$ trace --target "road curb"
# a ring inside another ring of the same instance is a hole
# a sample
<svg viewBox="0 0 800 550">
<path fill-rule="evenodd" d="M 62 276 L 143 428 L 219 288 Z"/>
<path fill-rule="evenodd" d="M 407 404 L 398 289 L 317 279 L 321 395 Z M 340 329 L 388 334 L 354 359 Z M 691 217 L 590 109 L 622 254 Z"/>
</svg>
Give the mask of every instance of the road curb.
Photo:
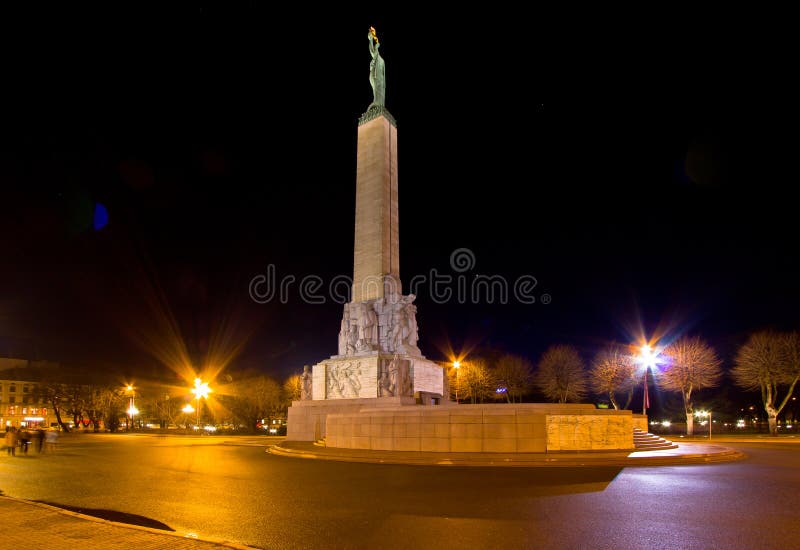
<svg viewBox="0 0 800 550">
<path fill-rule="evenodd" d="M 590 456 L 576 456 L 568 454 L 535 454 L 531 453 L 507 454 L 475 453 L 470 456 L 447 454 L 449 453 L 389 452 L 362 450 L 332 449 L 316 446 L 294 445 L 285 443 L 267 447 L 266 452 L 276 456 L 305 459 L 363 463 L 430 466 L 487 467 L 623 467 L 681 465 L 728 462 L 746 459 L 746 454 L 729 447 L 715 446 L 715 452 L 688 452 L 659 455 L 655 453 L 667 451 L 649 451 L 647 456 L 622 456 L 618 453 L 604 455 L 600 453 Z"/>
</svg>

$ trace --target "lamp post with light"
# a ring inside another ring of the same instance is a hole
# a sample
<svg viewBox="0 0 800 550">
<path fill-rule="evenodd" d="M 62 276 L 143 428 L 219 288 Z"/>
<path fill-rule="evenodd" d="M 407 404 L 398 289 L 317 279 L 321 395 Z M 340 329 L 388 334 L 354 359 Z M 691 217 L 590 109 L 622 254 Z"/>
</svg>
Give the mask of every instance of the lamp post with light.
<svg viewBox="0 0 800 550">
<path fill-rule="evenodd" d="M 708 417 L 709 428 L 708 435 L 709 440 L 711 440 L 712 434 L 712 412 L 709 410 L 702 410 L 694 412 L 694 416 L 702 418 Z"/>
<path fill-rule="evenodd" d="M 128 426 L 128 432 L 133 425 L 134 420 L 134 416 L 139 412 L 135 405 L 135 389 L 132 385 L 128 384 L 126 387 L 126 392 L 130 394 L 129 401 L 129 406 L 127 410 L 128 414 L 129 421 Z"/>
<path fill-rule="evenodd" d="M 181 410 L 187 416 L 192 413 L 195 412 L 195 408 L 190 404 L 192 403 L 187 403 Z M 185 425 L 186 423 L 186 431 L 188 434 L 188 419 L 184 419 L 186 420 Z"/>
<path fill-rule="evenodd" d="M 194 379 L 194 388 L 191 389 L 191 391 L 195 396 L 197 400 L 196 415 L 197 421 L 196 426 L 197 424 L 199 430 L 199 423 L 200 409 L 201 403 L 200 401 L 201 397 L 207 398 L 209 393 L 213 392 L 209 387 L 207 382 L 203 382 L 199 377 Z M 202 430 L 201 433 L 202 436 Z"/>
<path fill-rule="evenodd" d="M 658 354 L 650 345 L 646 344 L 641 347 L 639 353 L 639 361 L 644 367 L 643 403 L 643 410 L 642 414 L 646 415 L 647 408 L 649 407 L 649 399 L 647 383 L 647 375 L 648 369 L 653 368 L 657 365 L 657 358 Z"/>
</svg>

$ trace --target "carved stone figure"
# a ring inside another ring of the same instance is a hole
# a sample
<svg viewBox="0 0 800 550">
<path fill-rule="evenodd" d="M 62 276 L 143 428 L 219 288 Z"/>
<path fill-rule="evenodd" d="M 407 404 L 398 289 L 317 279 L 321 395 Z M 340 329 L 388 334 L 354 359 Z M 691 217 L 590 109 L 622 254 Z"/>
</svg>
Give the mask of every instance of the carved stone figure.
<svg viewBox="0 0 800 550">
<path fill-rule="evenodd" d="M 404 330 L 407 330 L 407 321 L 405 308 L 403 302 L 399 302 L 393 305 L 391 321 L 391 327 L 388 342 L 390 347 L 390 351 L 395 351 L 399 349 L 403 342 L 403 334 Z"/>
<path fill-rule="evenodd" d="M 301 376 L 301 400 L 313 400 L 312 387 L 313 381 L 312 377 L 311 368 L 308 364 L 303 367 L 303 373 Z"/>
<path fill-rule="evenodd" d="M 378 389 L 379 397 L 390 397 L 394 395 L 394 393 L 392 389 L 388 371 L 385 365 L 381 370 L 380 377 L 378 381 Z"/>
<path fill-rule="evenodd" d="M 385 105 L 385 65 L 379 51 L 380 44 L 375 31 L 374 27 L 370 27 L 368 35 L 369 44 L 369 48 L 372 59 L 370 63 L 370 75 L 369 79 L 373 92 L 373 103 L 369 106 L 381 106 Z"/>
<path fill-rule="evenodd" d="M 362 351 L 371 350 L 375 348 L 374 344 L 378 339 L 374 336 L 377 332 L 377 324 L 378 322 L 376 314 L 372 307 L 368 304 L 362 304 L 360 320 L 361 330 L 361 338 L 359 344 L 359 350 Z"/>
<path fill-rule="evenodd" d="M 339 370 L 338 365 L 334 364 L 335 365 L 327 365 L 326 368 L 328 392 L 327 398 L 344 398 L 342 384 L 339 378 Z"/>
<path fill-rule="evenodd" d="M 348 335 L 346 349 L 346 355 L 350 355 L 356 352 L 357 342 L 358 344 L 359 328 L 354 318 L 349 323 L 348 331 Z"/>
<path fill-rule="evenodd" d="M 339 335 L 339 354 L 343 355 L 347 354 L 347 350 L 349 333 L 350 317 L 347 304 L 345 304 L 344 309 L 343 318 L 341 322 L 341 327 Z"/>
<path fill-rule="evenodd" d="M 419 338 L 418 333 L 418 328 L 416 320 L 416 313 L 417 309 L 415 305 L 409 304 L 407 308 L 406 316 L 408 323 L 408 335 L 406 339 L 407 343 L 411 346 L 416 346 Z"/>
<path fill-rule="evenodd" d="M 396 353 L 385 369 L 388 380 L 388 395 L 395 396 L 411 396 L 413 383 L 410 371 L 410 361 L 402 359 Z"/>
<path fill-rule="evenodd" d="M 349 362 L 344 367 L 339 369 L 339 380 L 342 385 L 342 392 L 343 396 L 357 398 L 362 386 L 360 379 L 361 372 L 360 363 Z"/>
<path fill-rule="evenodd" d="M 389 386 L 389 391 L 391 395 L 396 395 L 399 387 L 399 380 L 400 374 L 399 370 L 400 366 L 398 357 L 396 354 L 387 367 L 388 372 Z"/>
</svg>

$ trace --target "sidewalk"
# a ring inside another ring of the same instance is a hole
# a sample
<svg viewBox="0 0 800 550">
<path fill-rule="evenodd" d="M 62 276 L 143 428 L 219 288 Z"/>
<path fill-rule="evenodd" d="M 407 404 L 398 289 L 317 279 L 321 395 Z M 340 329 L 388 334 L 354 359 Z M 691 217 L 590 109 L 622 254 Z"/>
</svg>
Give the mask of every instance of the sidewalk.
<svg viewBox="0 0 800 550">
<path fill-rule="evenodd" d="M 310 442 L 284 442 L 267 448 L 267 452 L 279 456 L 308 459 L 385 464 L 391 464 L 482 467 L 562 467 L 605 466 L 620 467 L 674 465 L 733 461 L 743 459 L 746 455 L 732 448 L 709 443 L 679 443 L 676 449 L 630 452 L 607 452 L 511 453 L 447 453 L 403 451 L 384 451 L 329 448 Z"/>
<path fill-rule="evenodd" d="M 216 548 L 250 549 L 250 547 L 224 541 L 201 540 L 182 536 L 171 532 L 109 521 L 61 509 L 47 505 L 4 496 L 0 496 L 0 515 L 6 528 L 2 534 L 3 548 L 74 548 L 111 549 L 127 550 L 131 548 L 142 550 L 174 549 L 178 550 L 189 549 L 197 550 Z"/>
</svg>

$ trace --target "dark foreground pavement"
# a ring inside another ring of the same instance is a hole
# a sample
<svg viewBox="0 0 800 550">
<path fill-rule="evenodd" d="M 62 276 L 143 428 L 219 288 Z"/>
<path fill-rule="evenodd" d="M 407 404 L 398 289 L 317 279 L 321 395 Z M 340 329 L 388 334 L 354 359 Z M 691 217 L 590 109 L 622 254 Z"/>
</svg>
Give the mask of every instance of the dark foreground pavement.
<svg viewBox="0 0 800 550">
<path fill-rule="evenodd" d="M 277 546 L 268 533 L 216 532 L 220 537 L 237 537 L 238 543 L 206 537 L 199 541 L 185 528 L 179 533 L 114 522 L 20 499 L 0 496 L 0 516 L 11 529 L 5 530 L 0 547 L 19 548 L 214 548 L 247 548 L 241 541 L 264 547 L 306 548 L 332 547 L 327 534 L 337 525 L 369 525 L 364 533 L 353 532 L 340 547 L 370 547 L 380 540 L 383 547 L 429 547 L 424 541 L 439 540 L 442 525 L 450 535 L 446 547 L 488 547 L 490 540 L 516 541 L 518 547 L 530 547 L 531 536 L 547 547 L 559 539 L 561 547 L 625 547 L 619 542 L 642 541 L 645 533 L 655 541 L 653 547 L 692 547 L 691 541 L 721 542 L 720 535 L 663 528 L 688 518 L 676 502 L 691 502 L 692 516 L 717 517 L 727 512 L 722 507 L 740 492 L 728 484 L 750 483 L 742 474 L 751 470 L 757 485 L 745 485 L 752 501 L 760 503 L 758 492 L 762 487 L 773 501 L 776 487 L 784 487 L 795 469 L 785 465 L 776 471 L 774 464 L 792 463 L 792 455 L 753 450 L 756 460 L 718 466 L 724 470 L 698 470 L 697 464 L 735 461 L 745 454 L 720 444 L 681 443 L 677 449 L 632 453 L 561 453 L 557 455 L 510 455 L 471 453 L 401 453 L 340 450 L 287 442 L 269 448 L 271 454 L 336 461 L 316 466 L 311 461 L 272 457 L 263 466 L 270 466 L 290 481 L 277 483 L 274 471 L 270 488 L 258 498 L 273 498 L 275 512 L 308 536 L 283 537 Z M 173 471 L 184 455 L 199 459 L 191 471 L 223 461 L 247 469 L 246 463 L 236 461 L 245 449 L 227 441 L 197 438 L 184 447 L 175 439 L 98 437 L 94 444 L 88 437 L 62 453 L 60 460 L 77 461 L 118 456 L 101 451 L 110 443 L 126 456 L 144 444 L 139 460 L 163 450 Z M 613 508 L 608 514 L 629 518 L 629 504 L 644 494 L 648 495 L 643 514 L 634 519 L 630 534 L 623 531 L 631 519 L 614 526 L 614 540 L 602 528 L 610 519 L 598 514 L 600 501 Z M 776 541 L 793 541 L 797 528 L 772 512 L 768 535 L 773 537 L 761 547 L 778 547 Z M 587 531 L 565 541 L 563 533 L 553 540 L 551 523 L 571 513 L 571 523 L 579 516 Z M 500 486 L 505 498 L 486 492 L 486 502 L 471 502 L 451 487 L 455 483 L 472 483 L 476 491 Z M 443 513 L 441 504 L 406 486 L 409 477 L 430 488 L 455 496 Z M 356 498 L 343 491 L 352 485 L 355 492 L 367 490 L 361 481 L 384 484 L 395 496 L 394 506 L 365 491 Z M 38 456 L 7 461 L 22 473 L 37 465 Z M 541 468 L 509 470 L 496 466 L 571 466 L 544 474 Z M 463 466 L 489 466 L 487 476 L 465 475 Z M 57 492 L 28 492 L 28 498 L 59 499 Z M 423 466 L 419 471 L 425 480 L 391 463 Z M 179 528 L 175 514 L 149 514 Z M 723 547 L 757 527 L 755 523 L 725 540 Z M 616 467 L 662 465 L 666 468 L 638 468 L 621 475 Z M 764 467 L 777 476 L 772 486 L 761 477 Z M 337 461 L 378 463 L 354 469 Z M 408 539 L 409 522 L 421 529 L 416 539 Z M 253 443 L 251 457 L 264 456 L 263 445 Z M 275 494 L 283 495 L 292 486 L 296 493 L 288 500 L 274 498 Z M 147 514 L 129 503 L 118 509 Z M 703 510 L 711 490 L 717 490 L 708 510 Z M 784 501 L 775 502 L 777 512 L 787 509 Z M 202 452 L 215 450 L 206 460 L 199 460 Z M 373 503 L 361 510 L 357 505 L 365 499 Z M 113 501 L 96 502 L 98 506 L 113 507 Z M 731 515 L 741 517 L 738 503 Z M 509 539 L 509 529 L 521 538 Z M 351 516 L 362 513 L 361 524 Z M 146 478 L 137 478 L 144 491 Z M 381 512 L 374 510 L 382 505 L 390 508 Z M 246 475 L 244 485 L 255 483 Z M 651 495 L 660 494 L 655 505 Z M 226 488 L 233 479 L 225 476 Z M 585 518 L 587 505 L 593 512 Z M 430 463 L 449 467 L 431 468 Z M 506 506 L 501 514 L 494 508 Z"/>
<path fill-rule="evenodd" d="M 175 534 L 161 530 L 114 522 L 77 513 L 43 504 L 4 496 L 0 496 L 0 515 L 6 528 L 3 530 L 1 548 L 28 548 L 49 549 L 54 548 L 128 549 L 135 548 L 142 550 L 173 549 L 180 550 L 184 549 L 225 548 L 245 549 L 249 547 L 224 541 L 201 540 Z"/>
</svg>

